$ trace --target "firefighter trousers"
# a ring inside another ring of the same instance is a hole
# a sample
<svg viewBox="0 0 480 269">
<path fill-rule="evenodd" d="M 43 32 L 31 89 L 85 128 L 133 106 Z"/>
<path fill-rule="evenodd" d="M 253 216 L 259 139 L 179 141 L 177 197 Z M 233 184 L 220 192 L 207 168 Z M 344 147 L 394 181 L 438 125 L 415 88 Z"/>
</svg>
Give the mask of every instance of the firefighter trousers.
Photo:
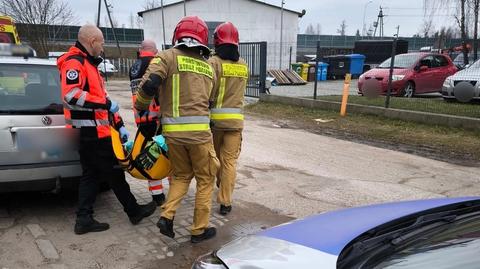
<svg viewBox="0 0 480 269">
<path fill-rule="evenodd" d="M 217 203 L 227 206 L 231 206 L 232 202 L 232 196 L 236 180 L 236 175 L 237 161 L 241 151 L 242 135 L 242 130 L 236 130 L 232 131 L 226 130 L 213 130 L 214 145 L 217 157 L 219 158 L 220 166 L 217 176 L 217 185 L 219 189 L 217 196 Z"/>
<path fill-rule="evenodd" d="M 203 233 L 206 228 L 208 228 L 211 209 L 212 197 L 214 186 L 215 176 L 220 165 L 214 150 L 213 143 L 186 145 L 170 144 L 167 137 L 168 153 L 173 169 L 173 176 L 171 180 L 166 202 L 162 207 L 162 217 L 173 220 L 176 212 L 182 200 L 188 191 L 191 180 L 195 177 L 196 183 L 195 205 L 194 209 L 193 224 L 191 230 L 191 235 L 199 235 Z"/>
</svg>

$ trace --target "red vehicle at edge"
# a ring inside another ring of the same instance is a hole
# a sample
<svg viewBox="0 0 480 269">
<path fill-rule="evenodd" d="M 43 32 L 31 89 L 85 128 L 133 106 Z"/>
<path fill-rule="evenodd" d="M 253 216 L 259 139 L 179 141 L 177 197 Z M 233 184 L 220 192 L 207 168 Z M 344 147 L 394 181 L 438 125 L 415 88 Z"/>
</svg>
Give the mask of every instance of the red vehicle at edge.
<svg viewBox="0 0 480 269">
<path fill-rule="evenodd" d="M 457 68 L 453 63 L 450 58 L 440 54 L 432 53 L 409 53 L 405 54 L 400 54 L 395 57 L 392 81 L 392 95 L 408 97 L 412 97 L 416 94 L 437 92 L 441 91 L 442 85 L 445 79 L 457 72 Z M 388 88 L 389 74 L 391 60 L 387 59 L 377 67 L 361 75 L 358 81 L 358 93 L 363 95 L 363 87 L 366 81 L 373 79 L 378 80 L 382 94 L 386 94 Z"/>
</svg>

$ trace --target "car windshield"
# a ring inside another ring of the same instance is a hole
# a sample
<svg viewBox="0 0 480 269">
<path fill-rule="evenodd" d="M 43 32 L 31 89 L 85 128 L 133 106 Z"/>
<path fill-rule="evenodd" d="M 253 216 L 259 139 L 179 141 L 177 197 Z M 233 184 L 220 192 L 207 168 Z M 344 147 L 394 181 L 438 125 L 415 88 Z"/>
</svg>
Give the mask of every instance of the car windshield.
<svg viewBox="0 0 480 269">
<path fill-rule="evenodd" d="M 469 269 L 478 268 L 480 261 L 480 227 L 480 218 L 473 221 L 469 221 L 451 224 L 449 228 L 437 233 L 430 237 L 426 237 L 414 244 L 391 256 L 376 266 L 375 268 L 380 268 L 395 269 L 400 268 L 404 269 L 417 268 L 456 268 Z"/>
<path fill-rule="evenodd" d="M 399 55 L 395 56 L 394 67 L 403 69 L 412 67 L 415 64 L 419 57 L 417 54 L 401 54 L 403 55 Z M 390 68 L 391 62 L 391 58 L 389 58 L 379 65 L 378 68 Z"/>
<path fill-rule="evenodd" d="M 40 65 L 8 64 L 0 64 L 0 113 L 17 114 L 27 114 L 25 113 L 40 114 L 48 113 L 51 114 L 61 114 L 63 110 L 62 107 L 60 85 L 58 71 L 56 66 Z"/>
<path fill-rule="evenodd" d="M 455 64 L 464 64 L 464 57 L 463 53 L 461 53 L 455 58 L 454 63 Z M 473 61 L 473 54 L 468 54 L 468 59 L 469 63 L 472 63 Z"/>
<path fill-rule="evenodd" d="M 479 69 L 480 67 L 480 60 L 478 60 L 470 66 L 469 69 Z"/>
</svg>

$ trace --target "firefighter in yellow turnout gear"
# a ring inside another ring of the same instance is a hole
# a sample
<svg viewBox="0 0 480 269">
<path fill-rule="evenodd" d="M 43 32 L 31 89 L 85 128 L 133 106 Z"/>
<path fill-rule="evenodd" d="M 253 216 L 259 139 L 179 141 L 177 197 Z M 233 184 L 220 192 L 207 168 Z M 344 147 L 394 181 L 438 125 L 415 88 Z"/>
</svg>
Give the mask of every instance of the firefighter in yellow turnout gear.
<svg viewBox="0 0 480 269">
<path fill-rule="evenodd" d="M 217 201 L 220 205 L 220 214 L 227 215 L 232 209 L 232 194 L 235 186 L 237 161 L 241 150 L 243 124 L 244 122 L 244 116 L 242 112 L 244 103 L 244 94 L 248 77 L 248 68 L 246 62 L 240 58 L 238 49 L 239 39 L 238 31 L 232 23 L 226 22 L 217 27 L 214 34 L 215 48 L 216 54 L 209 61 L 216 73 L 218 79 L 213 100 L 214 104 L 211 110 L 211 118 L 214 122 L 213 129 L 214 147 L 221 164 L 217 177 L 217 185 L 219 188 Z"/>
<path fill-rule="evenodd" d="M 158 93 L 160 103 L 162 132 L 167 141 L 169 158 L 173 168 L 173 174 L 166 202 L 162 205 L 163 212 L 157 224 L 161 233 L 172 238 L 176 235 L 173 230 L 173 222 L 177 208 L 188 191 L 191 180 L 194 176 L 196 180 L 196 192 L 191 241 L 197 243 L 216 236 L 216 229 L 208 226 L 211 209 L 211 199 L 213 192 L 215 177 L 220 165 L 215 153 L 210 126 L 209 109 L 211 96 L 216 78 L 213 69 L 203 57 L 209 55 L 208 42 L 208 28 L 204 21 L 195 16 L 183 18 L 176 27 L 173 40 L 174 48 L 161 52 L 151 61 L 147 71 L 140 84 L 135 106 L 138 111 L 146 111 L 153 97 Z"/>
</svg>

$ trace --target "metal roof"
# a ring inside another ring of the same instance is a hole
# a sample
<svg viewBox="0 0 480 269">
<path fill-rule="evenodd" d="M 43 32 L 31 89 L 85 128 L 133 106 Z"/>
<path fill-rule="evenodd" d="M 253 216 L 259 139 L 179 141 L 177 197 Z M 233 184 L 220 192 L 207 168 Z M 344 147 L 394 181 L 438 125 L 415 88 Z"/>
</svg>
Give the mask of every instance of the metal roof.
<svg viewBox="0 0 480 269">
<path fill-rule="evenodd" d="M 279 9 L 281 9 L 281 7 L 276 5 L 256 0 L 247 0 L 253 2 L 271 7 Z M 296 14 L 300 17 L 303 17 L 305 14 L 305 10 L 302 10 L 302 12 L 300 12 L 284 8 L 284 11 L 291 12 Z M 154 8 L 138 12 L 137 14 L 141 17 L 143 17 L 143 14 L 147 12 L 153 11 L 161 9 L 161 7 L 157 7 L 155 8 Z M 183 0 L 179 0 L 181 1 L 177 1 L 164 5 L 163 8 L 165 8 L 183 3 Z M 193 1 L 191 0 L 184 0 L 187 2 Z"/>
</svg>

